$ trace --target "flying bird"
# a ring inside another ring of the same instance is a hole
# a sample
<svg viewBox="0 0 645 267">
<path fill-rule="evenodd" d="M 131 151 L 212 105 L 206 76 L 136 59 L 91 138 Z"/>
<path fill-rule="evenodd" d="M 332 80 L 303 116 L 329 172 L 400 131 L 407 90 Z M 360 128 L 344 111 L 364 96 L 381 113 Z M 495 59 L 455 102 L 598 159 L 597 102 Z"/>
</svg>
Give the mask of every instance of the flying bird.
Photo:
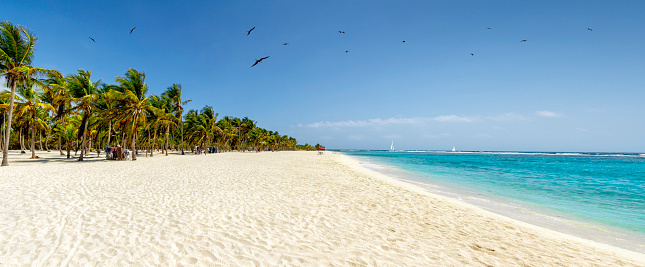
<svg viewBox="0 0 645 267">
<path fill-rule="evenodd" d="M 339 33 L 344 34 L 346 32 L 342 31 L 338 31 Z"/>
<path fill-rule="evenodd" d="M 474 56 L 474 53 L 471 53 L 471 56 Z"/>
<path fill-rule="evenodd" d="M 344 52 L 348 53 L 350 51 L 347 50 Z"/>
<path fill-rule="evenodd" d="M 89 37 L 87 38 L 91 39 L 94 43 L 95 41 L 93 38 Z"/>
<path fill-rule="evenodd" d="M 252 67 L 263 61 L 265 59 L 269 58 L 269 56 L 265 57 L 264 57 L 260 59 L 255 61 L 255 63 L 250 67 Z"/>
<path fill-rule="evenodd" d="M 590 31 L 592 31 L 594 30 L 590 28 L 586 28 Z"/>
<path fill-rule="evenodd" d="M 491 30 L 491 28 L 489 27 L 486 29 Z"/>
<path fill-rule="evenodd" d="M 407 41 L 404 40 L 401 42 L 405 43 Z"/>
<path fill-rule="evenodd" d="M 130 34 L 136 29 L 136 28 L 137 27 L 133 27 L 130 31 L 129 35 Z"/>
<path fill-rule="evenodd" d="M 255 27 L 251 28 L 247 33 L 247 36 L 251 34 L 250 33 L 256 28 Z"/>
<path fill-rule="evenodd" d="M 521 40 L 521 42 L 527 42 L 527 40 Z"/>
<path fill-rule="evenodd" d="M 281 45 L 288 45 L 290 43 L 284 43 Z"/>
</svg>

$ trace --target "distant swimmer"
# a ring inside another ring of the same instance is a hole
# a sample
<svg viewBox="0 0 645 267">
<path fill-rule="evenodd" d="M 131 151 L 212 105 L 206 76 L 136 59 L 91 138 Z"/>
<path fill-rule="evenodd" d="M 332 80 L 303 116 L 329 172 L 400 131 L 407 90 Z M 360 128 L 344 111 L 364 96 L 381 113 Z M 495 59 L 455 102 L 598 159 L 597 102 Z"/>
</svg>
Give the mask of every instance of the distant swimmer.
<svg viewBox="0 0 645 267">
<path fill-rule="evenodd" d="M 136 28 L 137 27 L 133 27 L 130 31 L 129 35 L 130 34 L 136 29 Z"/>
<path fill-rule="evenodd" d="M 256 28 L 255 27 L 251 28 L 247 33 L 247 36 L 251 34 L 250 33 Z"/>
<path fill-rule="evenodd" d="M 94 42 L 96 41 L 91 37 L 87 37 L 90 39 Z"/>
<path fill-rule="evenodd" d="M 343 31 L 337 31 L 340 32 L 338 33 L 345 34 L 345 32 Z"/>
<path fill-rule="evenodd" d="M 253 67 L 264 60 L 265 59 L 269 58 L 269 56 L 265 57 L 264 57 L 260 59 L 255 61 L 255 63 L 250 67 Z"/>
</svg>

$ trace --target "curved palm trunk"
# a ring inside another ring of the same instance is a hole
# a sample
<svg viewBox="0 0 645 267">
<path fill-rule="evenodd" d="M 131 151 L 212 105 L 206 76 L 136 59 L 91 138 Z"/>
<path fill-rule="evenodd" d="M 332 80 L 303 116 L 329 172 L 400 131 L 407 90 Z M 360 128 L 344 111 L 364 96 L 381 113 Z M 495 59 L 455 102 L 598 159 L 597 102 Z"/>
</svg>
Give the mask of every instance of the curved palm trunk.
<svg viewBox="0 0 645 267">
<path fill-rule="evenodd" d="M 35 148 L 36 150 L 35 141 L 35 130 L 36 132 L 34 120 L 35 120 L 35 112 L 32 112 L 31 129 L 31 145 L 30 143 L 31 149 L 30 147 L 32 155 L 31 158 L 36 158 L 36 157 Z"/>
<path fill-rule="evenodd" d="M 164 144 L 165 155 L 168 156 L 168 148 L 169 132 L 169 127 L 170 127 L 168 124 L 165 138 L 165 146 Z M 183 151 L 183 148 L 182 149 Z"/>
<path fill-rule="evenodd" d="M 41 151 L 44 151 L 43 146 L 42 135 L 42 131 L 39 131 L 39 146 Z"/>
<path fill-rule="evenodd" d="M 81 147 L 81 153 L 79 158 L 78 161 L 83 161 L 84 156 L 86 149 L 86 141 L 87 129 L 88 125 L 89 117 L 85 120 L 84 126 L 84 130 L 82 138 Z"/>
<path fill-rule="evenodd" d="M 60 134 L 58 137 L 58 146 L 60 154 L 61 155 L 65 155 L 63 151 L 61 140 Z"/>
<path fill-rule="evenodd" d="M 0 131 L 0 138 L 1 136 L 0 140 L 3 140 L 0 143 L 0 150 L 4 151 L 5 146 L 4 145 L 4 130 L 6 126 L 6 113 L 3 109 L 2 114 L 3 112 L 3 122 L 2 127 Z"/>
<path fill-rule="evenodd" d="M 61 133 L 59 133 L 58 136 L 58 146 L 60 154 L 61 155 L 65 155 L 63 151 L 61 140 Z M 65 122 L 64 117 L 60 120 L 62 121 L 62 125 L 65 125 Z"/>
<path fill-rule="evenodd" d="M 13 111 L 15 94 L 17 86 L 17 83 L 14 81 L 12 85 L 11 93 L 9 103 L 8 115 L 9 119 L 7 123 L 5 134 L 4 146 L 5 148 L 3 151 L 3 157 L 2 161 L 1 166 L 8 166 L 8 154 L 10 138 L 10 132 L 11 128 Z"/>
<path fill-rule="evenodd" d="M 183 119 L 181 115 L 183 114 L 180 113 L 181 132 L 181 155 L 184 155 L 184 143 L 183 126 Z"/>
<path fill-rule="evenodd" d="M 23 150 L 25 150 L 24 139 L 23 130 L 24 130 L 22 126 L 21 129 L 19 131 L 20 144 L 21 150 L 21 154 L 27 153 Z"/>
<path fill-rule="evenodd" d="M 136 139 L 136 133 L 138 118 L 138 114 L 136 114 L 133 122 L 131 138 L 131 152 L 130 152 L 132 156 L 131 158 L 132 160 L 136 160 L 136 147 L 135 143 Z"/>
</svg>

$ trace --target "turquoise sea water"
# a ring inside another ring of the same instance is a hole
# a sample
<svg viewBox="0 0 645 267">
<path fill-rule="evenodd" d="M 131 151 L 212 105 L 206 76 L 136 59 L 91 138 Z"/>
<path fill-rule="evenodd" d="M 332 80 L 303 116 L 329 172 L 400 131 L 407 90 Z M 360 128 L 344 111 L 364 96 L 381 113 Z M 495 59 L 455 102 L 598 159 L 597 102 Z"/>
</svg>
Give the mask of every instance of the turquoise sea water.
<svg viewBox="0 0 645 267">
<path fill-rule="evenodd" d="M 374 163 L 392 166 L 417 174 L 416 182 L 432 184 L 438 183 L 447 188 L 456 187 L 497 199 L 506 199 L 528 204 L 563 215 L 569 219 L 617 228 L 629 233 L 645 236 L 645 154 L 631 153 L 542 153 L 520 152 L 400 152 L 378 151 L 341 151 L 341 153 Z"/>
</svg>

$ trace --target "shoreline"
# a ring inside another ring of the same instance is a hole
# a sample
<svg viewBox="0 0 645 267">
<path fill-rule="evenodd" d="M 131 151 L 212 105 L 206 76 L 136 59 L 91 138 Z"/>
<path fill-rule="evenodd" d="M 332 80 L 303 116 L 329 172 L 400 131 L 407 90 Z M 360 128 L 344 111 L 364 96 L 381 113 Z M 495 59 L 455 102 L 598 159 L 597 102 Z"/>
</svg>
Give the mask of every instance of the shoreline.
<svg viewBox="0 0 645 267">
<path fill-rule="evenodd" d="M 584 236 L 579 236 L 540 225 L 534 224 L 533 221 L 526 221 L 509 216 L 506 214 L 497 212 L 469 202 L 459 201 L 457 197 L 451 197 L 447 194 L 454 194 L 454 196 L 458 196 L 457 192 L 449 192 L 436 190 L 430 191 L 431 184 L 427 184 L 422 182 L 406 179 L 395 174 L 409 171 L 403 170 L 396 167 L 370 161 L 364 162 L 359 157 L 346 155 L 341 152 L 337 153 L 353 162 L 347 165 L 357 170 L 381 179 L 394 185 L 402 187 L 408 190 L 438 198 L 451 202 L 453 204 L 477 210 L 510 222 L 520 224 L 526 227 L 532 228 L 549 236 L 559 238 L 563 238 L 574 241 L 584 242 L 590 245 L 605 249 L 613 250 L 618 253 L 633 259 L 643 259 L 645 256 L 642 252 L 617 246 L 613 244 L 592 240 Z M 392 173 L 385 173 L 363 165 L 364 163 L 385 166 L 395 171 Z M 543 216 L 549 219 L 558 219 L 545 214 L 536 213 L 536 216 Z M 641 248 L 645 248 L 642 244 Z"/>
<path fill-rule="evenodd" d="M 496 196 L 474 189 L 439 180 L 380 162 L 357 156 L 346 155 L 339 151 L 343 155 L 358 162 L 361 167 L 380 173 L 393 179 L 419 187 L 432 194 L 438 195 L 471 205 L 498 215 L 575 237 L 589 240 L 639 253 L 645 253 L 645 234 L 603 224 L 589 220 L 589 221 L 567 214 L 556 211 L 534 204 L 504 197 Z"/>
<path fill-rule="evenodd" d="M 595 265 L 645 266 L 644 255 L 618 248 L 562 234 L 508 218 L 441 196 L 362 167 L 358 162 L 332 152 L 320 156 L 315 152 L 296 152 L 228 153 L 201 155 L 140 157 L 134 162 L 90 160 L 79 164 L 74 159 L 63 160 L 54 152 L 40 154 L 45 164 L 27 161 L 2 168 L 0 204 L 0 264 L 16 265 L 23 264 L 63 265 L 68 263 L 122 265 L 142 264 L 253 265 L 416 265 Z"/>
</svg>

